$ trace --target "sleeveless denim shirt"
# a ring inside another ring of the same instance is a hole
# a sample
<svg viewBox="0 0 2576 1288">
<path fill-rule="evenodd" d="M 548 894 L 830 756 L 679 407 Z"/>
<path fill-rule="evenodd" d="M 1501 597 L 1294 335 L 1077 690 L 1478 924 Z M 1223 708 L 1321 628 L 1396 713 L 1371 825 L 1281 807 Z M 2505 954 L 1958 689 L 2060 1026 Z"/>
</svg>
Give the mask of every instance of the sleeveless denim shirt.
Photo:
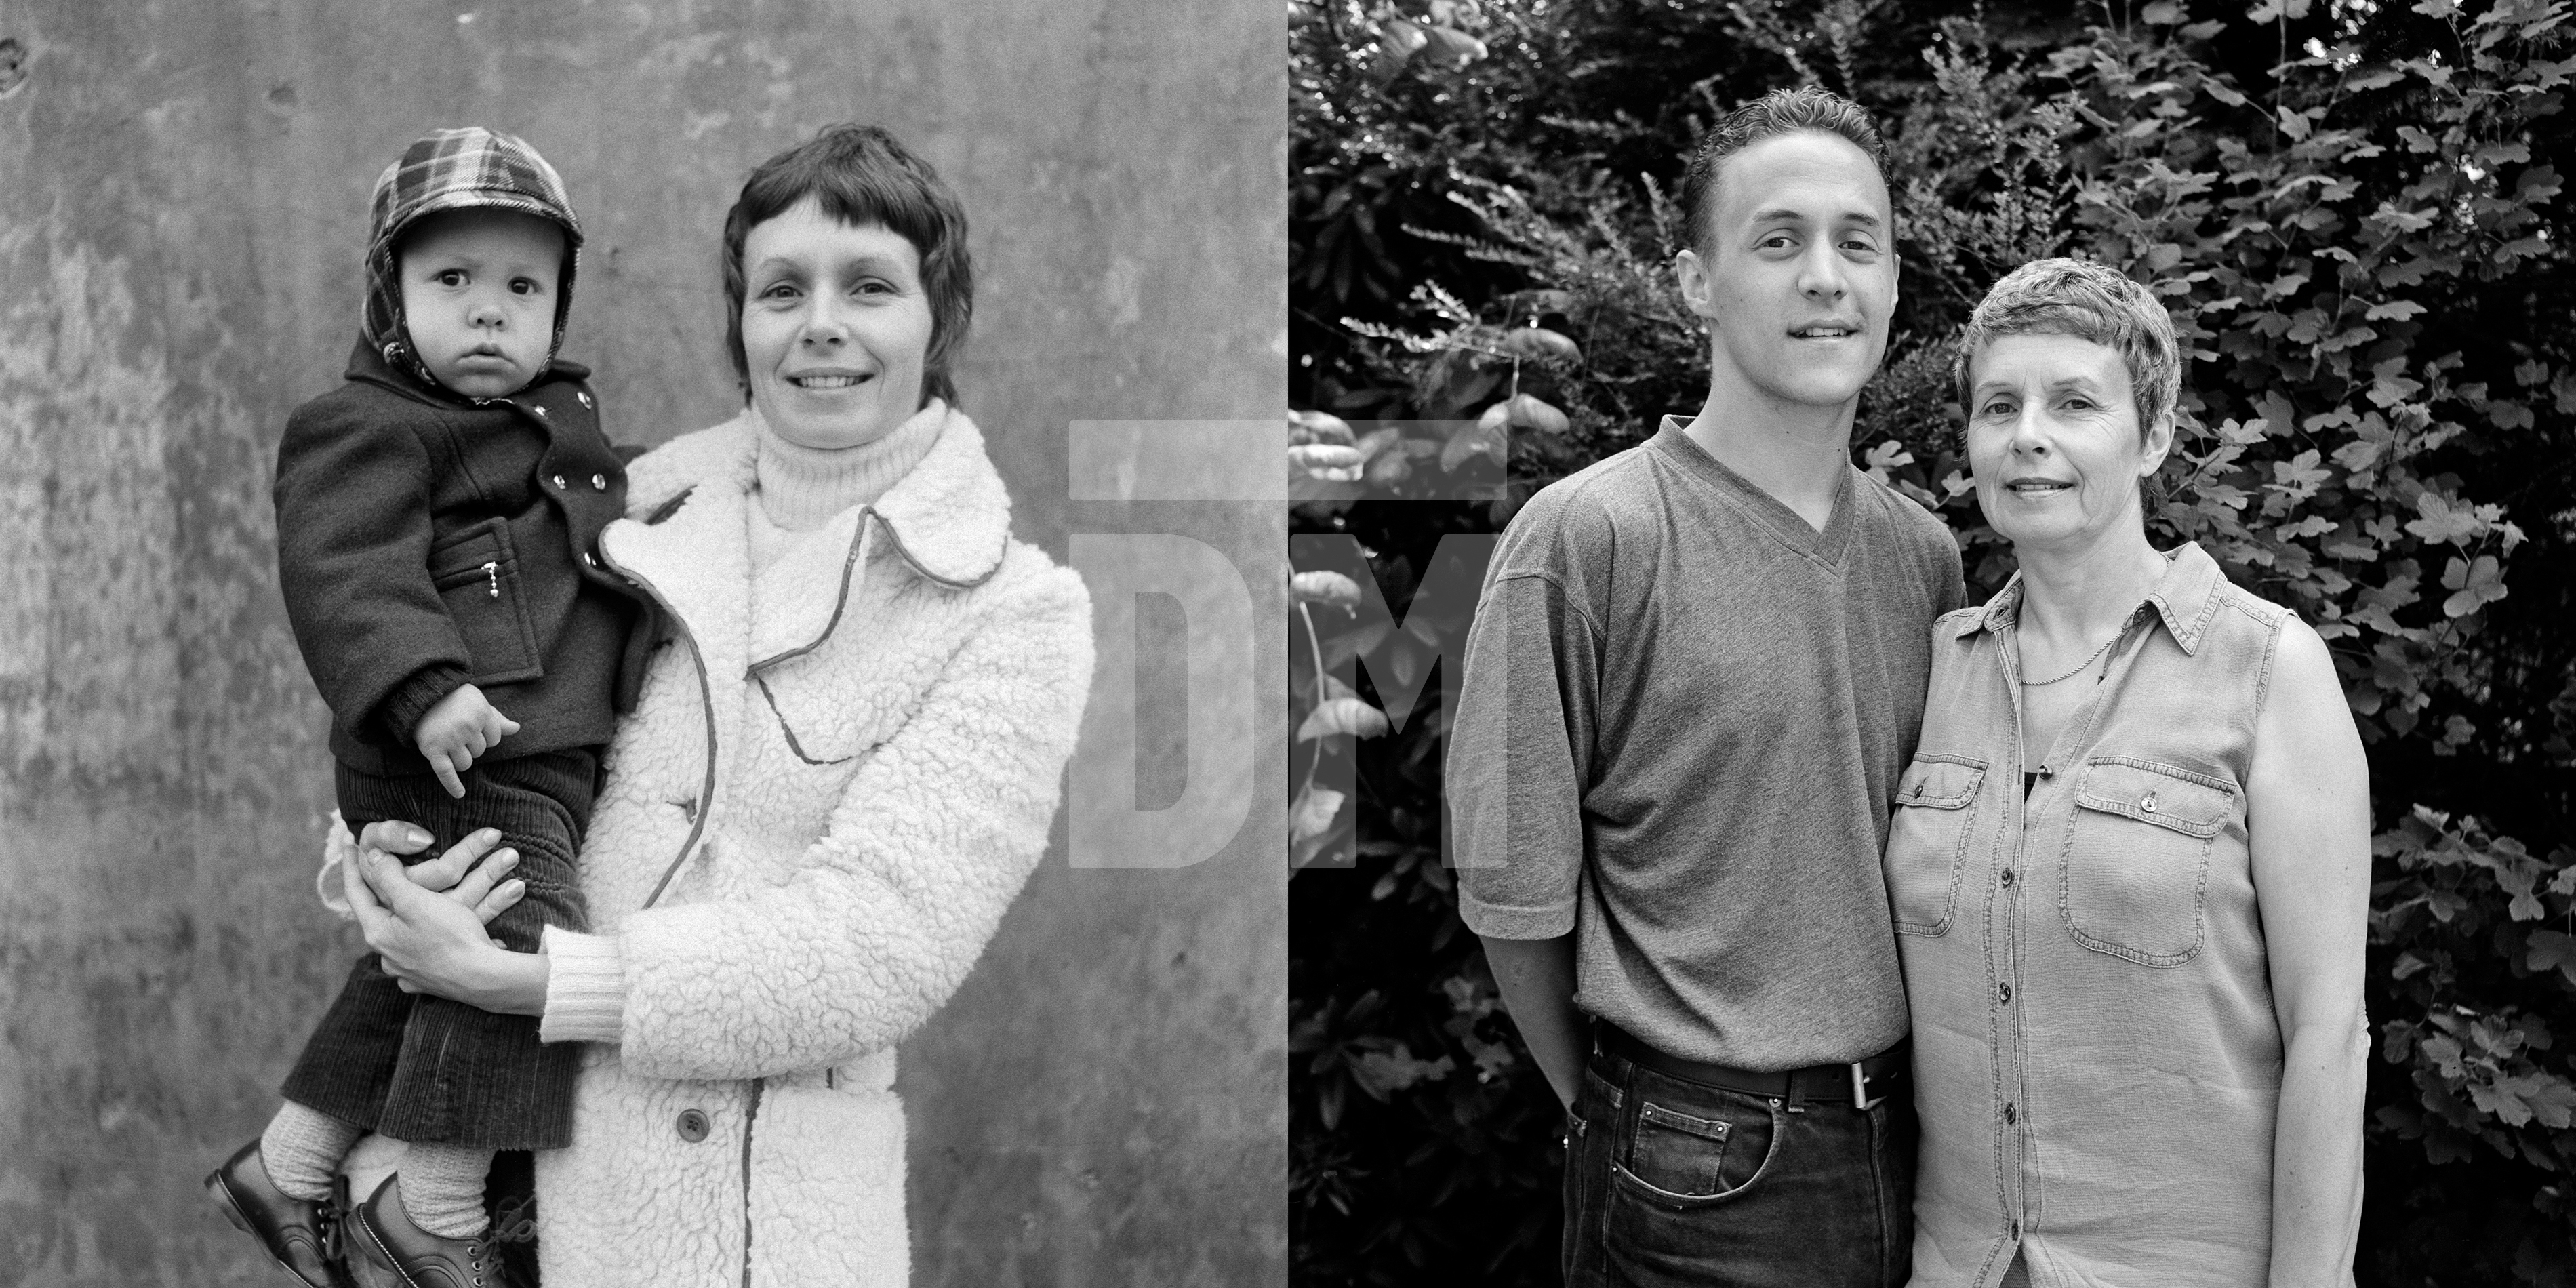
<svg viewBox="0 0 2576 1288">
<path fill-rule="evenodd" d="M 2271 1156 L 2282 1056 L 2248 851 L 2245 800 L 2256 722 L 2286 611 L 2231 585 L 2201 548 L 2186 544 L 2122 630 L 2100 684 L 2051 749 L 2023 745 L 2014 633 L 2023 589 L 2018 575 L 1988 605 L 1947 614 L 1935 623 L 1933 670 L 1918 752 L 1900 780 L 1884 862 L 1912 1011 L 1914 1091 L 1921 1121 L 1913 1286 L 1998 1285 L 2019 1245 L 2034 1288 L 2106 1284 L 2263 1285 L 2270 1251 Z"/>
</svg>

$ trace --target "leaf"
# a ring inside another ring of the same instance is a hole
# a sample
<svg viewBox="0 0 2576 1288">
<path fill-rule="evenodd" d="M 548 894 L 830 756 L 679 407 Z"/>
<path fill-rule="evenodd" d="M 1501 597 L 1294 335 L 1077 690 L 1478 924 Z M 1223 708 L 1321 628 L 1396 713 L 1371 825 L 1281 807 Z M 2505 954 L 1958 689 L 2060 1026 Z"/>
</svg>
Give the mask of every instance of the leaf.
<svg viewBox="0 0 2576 1288">
<path fill-rule="evenodd" d="M 1447 1056 L 1427 1061 L 1413 1057 L 1405 1044 L 1397 1043 L 1391 1051 L 1365 1051 L 1349 1063 L 1353 1079 L 1371 1098 L 1384 1102 L 1394 1093 L 1406 1090 L 1420 1082 L 1444 1079 L 1454 1068 L 1454 1062 Z"/>
<path fill-rule="evenodd" d="M 1330 699 L 1319 704 L 1301 724 L 1295 736 L 1296 741 L 1346 734 L 1368 739 L 1385 735 L 1390 727 L 1387 717 L 1378 709 L 1355 697 Z"/>
<path fill-rule="evenodd" d="M 2412 301 L 2397 300 L 2384 302 L 2370 306 L 2365 313 L 2366 320 L 2392 320 L 2403 321 L 2425 312 L 2425 307 Z"/>
<path fill-rule="evenodd" d="M 1298 795 L 1291 809 L 1290 839 L 1292 843 L 1305 841 L 1322 835 L 1330 829 L 1346 797 L 1344 793 L 1310 785 Z"/>
<path fill-rule="evenodd" d="M 1508 331 L 1498 346 L 1504 352 L 1520 359 L 1576 363 L 1582 360 L 1581 350 L 1574 341 L 1559 332 L 1535 326 Z"/>
<path fill-rule="evenodd" d="M 2502 582 L 2499 563 L 2493 555 L 2479 555 L 2473 563 L 2455 557 L 2448 561 L 2443 579 L 2443 586 L 2456 592 L 2445 599 L 2443 610 L 2447 617 L 2460 617 L 2507 596 L 2508 591 Z"/>
<path fill-rule="evenodd" d="M 1350 445 L 1354 442 L 1354 432 L 1345 420 L 1329 413 L 1311 410 L 1290 410 L 1287 415 L 1292 445 L 1315 443 Z"/>
<path fill-rule="evenodd" d="M 1293 574 L 1290 580 L 1291 595 L 1297 602 L 1316 603 L 1355 611 L 1363 601 L 1361 588 L 1354 579 L 1342 573 L 1329 570 L 1315 570 Z"/>
<path fill-rule="evenodd" d="M 2304 500 L 2313 495 L 2331 476 L 2320 467 L 2321 455 L 2314 448 L 2301 451 L 2290 461 L 2274 461 L 2272 467 L 2275 482 L 2264 484 L 2264 490 L 2284 494 L 2294 501 Z"/>
<path fill-rule="evenodd" d="M 1365 459 L 1355 447 L 1329 444 L 1308 444 L 1290 448 L 1288 453 L 1291 463 L 1315 478 L 1331 482 L 1353 482 L 1360 478 Z"/>
<path fill-rule="evenodd" d="M 1526 393 L 1515 395 L 1505 403 L 1509 425 L 1525 428 L 1553 437 L 1564 434 L 1571 424 L 1564 412 Z"/>
<path fill-rule="evenodd" d="M 1865 472 L 1883 484 L 1891 482 L 1891 469 L 1912 463 L 1915 459 L 1902 443 L 1894 439 L 1886 439 L 1872 446 L 1864 454 L 1866 465 Z"/>
<path fill-rule="evenodd" d="M 1363 459 L 1372 463 L 1382 454 L 1397 447 L 1402 440 L 1401 430 L 1392 426 L 1384 427 L 1358 439 L 1353 445 L 1361 454 Z"/>
<path fill-rule="evenodd" d="M 1484 42 L 1457 29 L 1445 26 L 1431 26 L 1424 32 L 1426 40 L 1421 53 L 1428 59 L 1456 66 L 1461 66 L 1486 56 L 1487 48 Z"/>
<path fill-rule="evenodd" d="M 2418 495 L 2417 506 L 2419 517 L 2404 524 L 2406 531 L 2428 542 L 2464 545 L 2485 532 L 2487 525 L 2472 508 L 2453 509 L 2439 493 L 2428 490 Z"/>
<path fill-rule="evenodd" d="M 1429 36 L 1422 26 L 1401 18 L 1392 18 L 1383 23 L 1374 62 L 1373 75 L 1380 87 L 1390 84 L 1414 55 L 1429 43 Z"/>
</svg>

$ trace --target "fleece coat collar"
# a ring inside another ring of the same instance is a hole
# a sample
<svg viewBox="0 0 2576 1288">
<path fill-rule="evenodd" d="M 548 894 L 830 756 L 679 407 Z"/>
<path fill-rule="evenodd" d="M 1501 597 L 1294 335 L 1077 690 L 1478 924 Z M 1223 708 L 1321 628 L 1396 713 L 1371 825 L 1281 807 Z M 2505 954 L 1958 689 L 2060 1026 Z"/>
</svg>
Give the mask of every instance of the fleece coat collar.
<svg viewBox="0 0 2576 1288">
<path fill-rule="evenodd" d="M 881 544 L 912 575 L 953 590 L 979 586 L 998 569 L 1010 537 L 1009 498 L 972 419 L 935 399 L 915 416 L 937 420 L 940 434 L 921 461 L 872 505 L 845 511 L 808 535 L 754 582 L 748 577 L 747 525 L 761 424 L 755 409 L 638 462 L 630 476 L 631 505 L 648 513 L 678 504 L 657 522 L 615 524 L 603 542 L 615 565 L 658 589 L 685 623 L 752 622 L 746 662 L 753 671 L 804 653 L 832 633 L 846 608 L 854 581 L 871 552 Z M 797 587 L 797 593 L 761 597 L 760 586 Z"/>
</svg>

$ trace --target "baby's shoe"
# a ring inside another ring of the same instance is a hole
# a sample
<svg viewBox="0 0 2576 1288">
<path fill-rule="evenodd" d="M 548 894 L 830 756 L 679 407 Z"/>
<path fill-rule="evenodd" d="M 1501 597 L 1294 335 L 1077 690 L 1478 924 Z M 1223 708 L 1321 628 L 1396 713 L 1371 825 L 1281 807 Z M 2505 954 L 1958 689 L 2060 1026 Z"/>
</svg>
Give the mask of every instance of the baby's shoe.
<svg viewBox="0 0 2576 1288">
<path fill-rule="evenodd" d="M 412 1288 L 504 1288 L 503 1267 L 491 1231 L 472 1239 L 451 1239 L 421 1229 L 412 1222 L 399 1200 L 398 1175 L 387 1178 L 351 1216 L 355 1230 L 350 1240 L 357 1260 L 366 1264 L 370 1280 Z"/>
<path fill-rule="evenodd" d="M 257 1140 L 245 1146 L 208 1177 L 204 1186 L 231 1224 L 254 1237 L 283 1269 L 311 1288 L 351 1288 L 340 1246 L 341 1208 L 336 1202 L 298 1200 L 277 1189 L 263 1164 Z"/>
</svg>

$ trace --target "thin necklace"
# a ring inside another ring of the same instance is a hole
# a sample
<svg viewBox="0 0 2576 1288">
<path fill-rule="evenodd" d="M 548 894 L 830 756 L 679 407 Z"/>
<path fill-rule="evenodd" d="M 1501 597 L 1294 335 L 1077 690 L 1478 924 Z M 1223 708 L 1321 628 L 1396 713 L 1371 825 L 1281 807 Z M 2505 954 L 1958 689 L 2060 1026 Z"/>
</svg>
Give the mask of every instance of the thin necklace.
<svg viewBox="0 0 2576 1288">
<path fill-rule="evenodd" d="M 2125 632 L 2127 621 L 2072 670 L 2046 680 L 2025 680 L 2021 682 L 2024 687 L 2037 687 L 2054 684 L 2070 678 L 2086 670 L 2110 648 Z"/>
</svg>

